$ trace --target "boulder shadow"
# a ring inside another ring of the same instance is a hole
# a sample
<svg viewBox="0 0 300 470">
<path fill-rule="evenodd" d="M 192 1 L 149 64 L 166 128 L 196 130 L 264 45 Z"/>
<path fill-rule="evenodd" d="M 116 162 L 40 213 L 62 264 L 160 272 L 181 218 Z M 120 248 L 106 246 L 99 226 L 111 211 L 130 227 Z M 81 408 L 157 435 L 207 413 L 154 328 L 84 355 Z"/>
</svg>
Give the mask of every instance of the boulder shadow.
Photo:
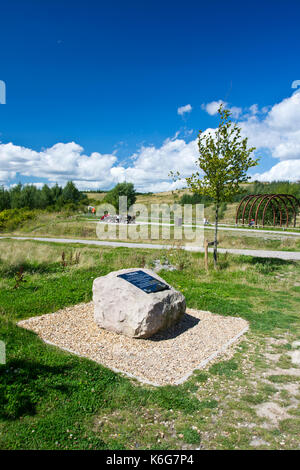
<svg viewBox="0 0 300 470">
<path fill-rule="evenodd" d="M 185 313 L 183 317 L 179 322 L 164 330 L 155 334 L 147 339 L 151 341 L 163 341 L 173 339 L 182 334 L 188 330 L 196 326 L 201 320 L 187 313 Z"/>
</svg>

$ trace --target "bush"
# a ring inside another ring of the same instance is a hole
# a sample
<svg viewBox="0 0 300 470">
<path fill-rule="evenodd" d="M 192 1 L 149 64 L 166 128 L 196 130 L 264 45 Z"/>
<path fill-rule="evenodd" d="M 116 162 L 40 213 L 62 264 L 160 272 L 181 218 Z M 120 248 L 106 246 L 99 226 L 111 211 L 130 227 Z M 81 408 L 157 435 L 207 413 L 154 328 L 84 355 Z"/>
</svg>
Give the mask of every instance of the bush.
<svg viewBox="0 0 300 470">
<path fill-rule="evenodd" d="M 208 196 L 201 195 L 197 193 L 192 193 L 194 194 L 185 194 L 181 197 L 179 202 L 181 205 L 188 204 L 203 204 L 207 206 L 212 203 L 212 198 Z"/>
<path fill-rule="evenodd" d="M 26 209 L 8 209 L 0 212 L 0 232 L 6 231 L 10 231 L 14 230 L 18 227 L 23 225 L 27 220 L 33 219 L 37 216 L 37 211 L 34 211 Z"/>
</svg>

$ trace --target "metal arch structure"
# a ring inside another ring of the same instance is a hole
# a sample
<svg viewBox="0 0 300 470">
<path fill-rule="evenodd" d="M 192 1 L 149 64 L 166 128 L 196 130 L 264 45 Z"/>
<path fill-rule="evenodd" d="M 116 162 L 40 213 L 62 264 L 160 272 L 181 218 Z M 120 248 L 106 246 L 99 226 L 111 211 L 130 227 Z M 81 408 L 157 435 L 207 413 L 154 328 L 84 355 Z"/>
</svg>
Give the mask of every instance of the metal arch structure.
<svg viewBox="0 0 300 470">
<path fill-rule="evenodd" d="M 270 199 L 270 203 L 273 211 L 273 224 L 275 227 L 276 223 L 276 216 L 277 214 L 276 209 L 278 210 L 280 218 L 280 227 L 282 224 L 282 214 L 281 207 L 277 200 L 272 201 L 272 199 Z M 258 219 L 259 211 L 260 207 L 265 200 L 264 196 L 262 199 L 260 196 L 260 201 L 256 209 L 255 214 L 255 225 L 259 224 L 258 223 Z M 248 223 L 250 223 L 250 218 L 249 216 Z M 275 206 L 276 203 L 276 208 Z"/>
<path fill-rule="evenodd" d="M 263 210 L 262 219 L 262 226 L 264 226 L 266 211 L 269 205 L 272 201 L 272 200 L 281 201 L 283 204 L 285 209 L 286 217 L 286 227 L 288 227 L 289 223 L 289 214 L 287 206 L 285 202 L 284 198 L 278 195 L 273 195 L 269 198 L 268 198 Z M 282 226 L 282 218 L 281 216 L 280 226 Z"/>
<path fill-rule="evenodd" d="M 299 200 L 295 196 L 287 194 L 254 194 L 243 197 L 238 206 L 236 213 L 236 225 L 238 223 L 241 212 L 242 224 L 245 225 L 245 218 L 247 207 L 249 207 L 248 217 L 248 224 L 250 224 L 252 213 L 255 209 L 254 222 L 257 227 L 261 207 L 262 209 L 261 225 L 264 226 L 268 207 L 270 206 L 273 212 L 273 225 L 276 226 L 276 221 L 279 215 L 279 223 L 281 228 L 284 222 L 287 228 L 292 218 L 294 228 L 296 225 L 296 218 L 299 210 L 300 204 Z M 290 217 L 291 212 L 292 213 L 292 217 Z"/>
<path fill-rule="evenodd" d="M 299 208 L 300 203 L 296 197 L 292 195 L 286 195 L 286 197 L 289 201 L 293 208 L 294 216 L 294 228 L 296 225 L 296 219 Z M 294 204 L 295 202 L 295 206 Z"/>
</svg>

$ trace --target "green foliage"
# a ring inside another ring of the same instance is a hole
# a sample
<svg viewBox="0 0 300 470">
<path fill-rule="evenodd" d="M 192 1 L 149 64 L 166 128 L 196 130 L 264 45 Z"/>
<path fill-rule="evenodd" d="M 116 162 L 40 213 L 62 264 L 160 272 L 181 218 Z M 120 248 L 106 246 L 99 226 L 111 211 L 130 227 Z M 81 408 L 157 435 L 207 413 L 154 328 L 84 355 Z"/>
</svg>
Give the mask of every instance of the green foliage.
<svg viewBox="0 0 300 470">
<path fill-rule="evenodd" d="M 119 197 L 122 196 L 126 196 L 127 198 L 127 210 L 128 210 L 130 206 L 134 204 L 136 200 L 136 193 L 134 187 L 135 186 L 131 183 L 124 182 L 118 184 L 111 190 L 107 193 L 104 199 L 104 201 L 112 205 L 116 208 L 117 212 L 119 209 Z"/>
<path fill-rule="evenodd" d="M 12 209 L 7 210 L 3 210 L 0 214 L 0 231 L 10 231 L 14 230 L 18 227 L 23 225 L 26 221 L 34 219 L 37 215 L 37 211 L 28 210 Z"/>
<path fill-rule="evenodd" d="M 184 441 L 189 444 L 198 444 L 200 441 L 200 437 L 196 430 L 195 430 L 191 428 L 187 428 L 183 430 Z"/>
<path fill-rule="evenodd" d="M 78 203 L 83 197 L 82 193 L 78 190 L 72 181 L 69 181 L 64 188 L 62 192 L 62 198 L 64 203 Z"/>
<path fill-rule="evenodd" d="M 248 148 L 248 139 L 241 136 L 241 129 L 234 123 L 230 119 L 230 111 L 226 109 L 221 105 L 218 111 L 220 119 L 219 126 L 215 132 L 202 132 L 200 129 L 198 138 L 199 156 L 197 162 L 199 169 L 189 177 L 183 178 L 186 180 L 187 186 L 192 192 L 212 198 L 215 203 L 215 231 L 214 254 L 214 264 L 217 265 L 217 235 L 219 212 L 219 207 L 221 203 L 233 200 L 234 196 L 240 193 L 240 184 L 248 181 L 247 171 L 258 164 L 258 159 L 254 159 L 250 156 L 256 148 Z M 172 171 L 171 173 L 175 179 L 180 177 L 179 171 L 175 176 Z"/>
<path fill-rule="evenodd" d="M 212 203 L 212 198 L 209 196 L 203 195 L 196 193 L 192 193 L 194 194 L 185 194 L 181 197 L 179 202 L 183 205 L 188 204 L 205 204 L 205 206 L 207 206 Z"/>
<path fill-rule="evenodd" d="M 53 208 L 60 210 L 63 206 L 70 205 L 70 207 L 76 208 L 81 204 L 88 204 L 88 200 L 87 196 L 80 192 L 76 187 L 73 182 L 69 181 L 64 188 L 57 185 L 57 184 L 51 188 L 46 184 L 40 189 L 33 185 L 29 185 L 23 186 L 19 184 L 7 190 L 0 186 L 0 212 L 9 209 L 21 209 L 25 208 L 30 210 L 37 209 L 46 209 Z"/>
<path fill-rule="evenodd" d="M 286 375 L 271 375 L 266 378 L 271 382 L 280 384 L 283 383 L 287 383 L 300 381 L 300 379 L 298 376 Z"/>
<path fill-rule="evenodd" d="M 224 216 L 227 208 L 227 206 L 226 202 L 222 202 L 219 207 L 218 209 L 219 213 L 218 211 L 218 216 L 219 220 L 223 219 Z M 216 209 L 216 206 L 214 206 L 214 209 Z"/>
<path fill-rule="evenodd" d="M 3 186 L 1 186 L 0 189 L 0 212 L 6 209 L 10 208 L 10 196 L 9 191 L 5 190 Z"/>
<path fill-rule="evenodd" d="M 194 374 L 196 378 L 196 381 L 200 383 L 203 382 L 203 383 L 207 381 L 208 377 L 208 374 L 204 373 L 206 372 L 199 371 L 195 371 Z"/>
<path fill-rule="evenodd" d="M 197 163 L 200 170 L 204 173 L 202 178 L 198 171 L 186 179 L 187 185 L 193 192 L 209 196 L 214 200 L 216 204 L 227 201 L 231 201 L 234 195 L 240 191 L 240 183 L 245 182 L 249 179 L 247 172 L 250 168 L 258 164 L 258 160 L 250 157 L 255 148 L 248 148 L 248 138 L 241 138 L 241 130 L 237 125 L 230 120 L 230 111 L 225 109 L 221 105 L 218 111 L 220 118 L 220 122 L 215 134 L 199 132 L 198 144 L 199 150 L 199 157 Z"/>
<path fill-rule="evenodd" d="M 206 400 L 202 400 L 199 405 L 200 409 L 214 409 L 218 407 L 218 404 L 217 400 L 213 399 L 208 399 Z"/>
<path fill-rule="evenodd" d="M 254 181 L 253 183 L 249 183 L 242 188 L 240 190 L 233 198 L 233 202 L 239 202 L 243 197 L 247 195 L 258 194 L 287 194 L 295 196 L 296 198 L 300 200 L 300 182 L 279 181 L 265 182 Z"/>
<path fill-rule="evenodd" d="M 150 196 L 154 194 L 153 192 L 149 191 L 150 192 L 146 192 L 140 193 L 142 192 L 136 192 L 136 196 Z"/>
<path fill-rule="evenodd" d="M 268 183 L 263 183 L 255 181 L 249 189 L 249 194 L 289 194 L 294 196 L 300 200 L 300 182 L 279 181 L 275 181 Z"/>
<path fill-rule="evenodd" d="M 238 368 L 238 364 L 233 360 L 231 358 L 231 360 L 219 362 L 210 367 L 209 371 L 213 374 L 224 375 L 228 377 L 230 377 L 236 372 Z"/>
</svg>

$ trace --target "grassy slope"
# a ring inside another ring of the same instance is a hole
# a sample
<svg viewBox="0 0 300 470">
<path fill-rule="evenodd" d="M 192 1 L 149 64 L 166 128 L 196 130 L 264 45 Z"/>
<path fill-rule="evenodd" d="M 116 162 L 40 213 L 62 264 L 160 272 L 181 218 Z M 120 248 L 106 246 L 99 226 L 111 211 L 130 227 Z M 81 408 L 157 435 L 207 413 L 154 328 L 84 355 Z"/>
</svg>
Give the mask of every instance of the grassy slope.
<svg viewBox="0 0 300 470">
<path fill-rule="evenodd" d="M 138 195 L 136 202 L 149 206 L 152 204 L 159 204 L 168 203 L 166 204 L 178 203 L 183 194 L 192 194 L 186 189 L 180 189 L 182 190 L 166 191 L 158 193 L 148 194 L 142 194 Z M 228 203 L 226 208 L 223 214 L 220 214 L 220 222 L 226 224 L 235 224 L 236 211 L 238 203 Z M 214 219 L 214 213 L 213 204 L 205 208 L 205 216 L 212 224 Z M 105 196 L 105 193 L 86 193 L 89 199 L 95 199 L 101 202 Z M 251 183 L 247 183 L 245 184 L 241 184 L 241 187 L 246 186 L 251 186 Z M 300 227 L 299 217 L 298 216 L 297 227 Z"/>
<path fill-rule="evenodd" d="M 254 437 L 265 442 L 262 447 L 278 449 L 298 448 L 297 434 L 300 422 L 299 368 L 292 366 L 289 355 L 292 341 L 300 337 L 299 303 L 300 299 L 299 275 L 300 267 L 299 263 L 241 257 L 221 256 L 220 271 L 205 274 L 202 255 L 173 251 L 167 253 L 170 262 L 181 266 L 181 271 L 161 272 L 161 276 L 185 294 L 188 306 L 226 315 L 240 316 L 250 321 L 250 330 L 234 352 L 195 374 L 182 386 L 154 388 L 140 385 L 90 361 L 77 357 L 45 344 L 34 334 L 16 327 L 15 322 L 19 319 L 54 311 L 64 306 L 91 300 L 92 280 L 97 276 L 122 267 L 151 265 L 153 259 L 165 257 L 166 252 L 156 251 L 83 247 L 1 240 L 0 245 L 0 338 L 7 343 L 7 365 L 0 365 L 0 398 L 1 402 L 0 433 L 0 449 L 134 449 L 138 448 L 175 449 L 202 447 L 209 449 L 251 448 L 250 443 Z M 271 401 L 278 404 L 290 415 L 275 425 L 258 416 L 256 406 Z M 81 251 L 80 264 L 62 268 L 60 261 L 63 249 L 69 261 L 71 251 Z M 14 275 L 21 263 L 24 267 L 26 283 L 14 291 Z"/>
<path fill-rule="evenodd" d="M 36 219 L 28 221 L 25 225 L 10 233 L 1 233 L 1 235 L 37 236 L 48 237 L 90 239 L 97 239 L 96 224 L 77 215 L 68 217 L 63 214 L 57 213 L 41 213 Z M 300 249 L 300 238 L 292 237 L 288 237 L 283 234 L 281 235 L 265 234 L 259 231 L 240 232 L 226 231 L 219 231 L 219 246 L 225 248 L 265 249 L 272 250 L 289 250 L 291 251 Z M 164 242 L 169 244 L 173 242 L 168 239 L 164 240 L 160 238 L 157 240 L 151 240 L 151 228 L 149 225 L 148 236 L 136 240 L 130 237 L 129 241 L 143 241 L 151 243 L 159 243 Z M 213 240 L 213 230 L 205 230 L 204 234 L 207 239 Z M 129 230 L 137 231 L 135 226 L 129 226 Z M 173 228 L 170 230 L 172 238 Z"/>
</svg>

